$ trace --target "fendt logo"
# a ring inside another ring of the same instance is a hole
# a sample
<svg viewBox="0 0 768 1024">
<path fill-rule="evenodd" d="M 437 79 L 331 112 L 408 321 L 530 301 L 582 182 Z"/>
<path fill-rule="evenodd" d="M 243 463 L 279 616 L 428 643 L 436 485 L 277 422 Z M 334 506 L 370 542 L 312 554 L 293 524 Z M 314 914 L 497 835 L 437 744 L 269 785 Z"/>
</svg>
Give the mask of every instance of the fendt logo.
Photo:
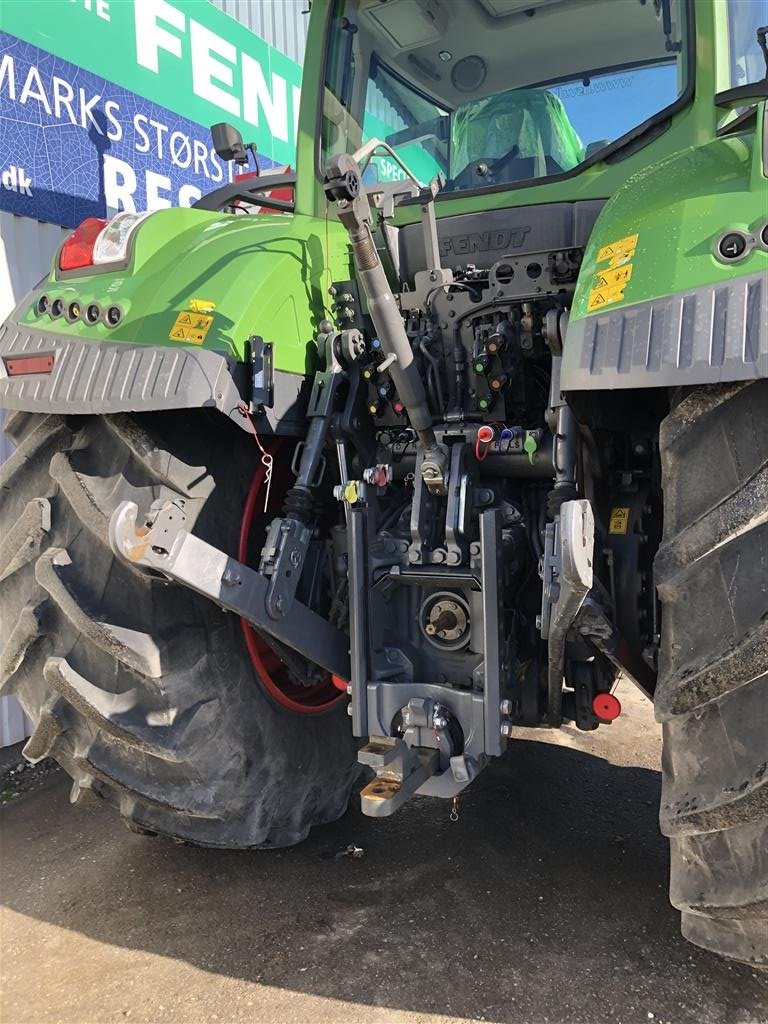
<svg viewBox="0 0 768 1024">
<path fill-rule="evenodd" d="M 450 236 L 440 240 L 441 255 L 446 256 L 457 256 L 480 252 L 517 249 L 522 247 L 526 236 L 532 230 L 529 225 L 508 230 L 496 230 L 481 232 L 475 232 L 463 235 Z"/>
<path fill-rule="evenodd" d="M 14 192 L 31 197 L 32 193 L 30 187 L 32 179 L 27 174 L 23 168 L 12 165 L 0 174 L 0 182 L 5 190 Z"/>
</svg>

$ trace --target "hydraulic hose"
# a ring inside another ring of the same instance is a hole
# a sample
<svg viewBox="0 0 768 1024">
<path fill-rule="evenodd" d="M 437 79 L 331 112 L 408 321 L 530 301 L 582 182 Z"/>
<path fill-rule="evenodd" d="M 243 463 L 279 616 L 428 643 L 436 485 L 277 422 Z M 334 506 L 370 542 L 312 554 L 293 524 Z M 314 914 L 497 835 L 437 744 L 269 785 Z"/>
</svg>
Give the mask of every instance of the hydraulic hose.
<svg viewBox="0 0 768 1024">
<path fill-rule="evenodd" d="M 432 340 L 432 336 L 428 334 L 421 339 L 419 347 L 424 357 L 428 362 L 432 371 L 439 415 L 443 415 L 445 410 L 445 406 L 441 384 L 439 375 L 440 371 L 438 362 L 434 355 L 429 351 L 428 342 Z"/>
</svg>

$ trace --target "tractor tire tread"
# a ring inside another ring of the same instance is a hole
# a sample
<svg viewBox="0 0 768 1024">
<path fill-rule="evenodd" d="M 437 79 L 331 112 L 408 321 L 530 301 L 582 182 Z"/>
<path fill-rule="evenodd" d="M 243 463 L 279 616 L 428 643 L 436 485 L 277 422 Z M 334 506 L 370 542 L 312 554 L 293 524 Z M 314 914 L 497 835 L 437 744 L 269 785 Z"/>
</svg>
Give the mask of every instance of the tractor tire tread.
<svg viewBox="0 0 768 1024">
<path fill-rule="evenodd" d="M 681 911 L 683 935 L 704 948 L 753 964 L 768 963 L 768 583 L 768 380 L 693 388 L 661 423 L 660 440 L 664 502 L 664 534 L 655 564 L 655 576 L 662 607 L 662 641 L 654 709 L 663 731 L 663 774 L 660 824 L 671 845 L 670 901 Z"/>
<path fill-rule="evenodd" d="M 201 845 L 242 848 L 285 846 L 304 839 L 312 826 L 334 820 L 344 812 L 357 774 L 355 746 L 343 707 L 322 715 L 298 716 L 279 708 L 261 688 L 246 653 L 237 616 L 227 615 L 206 599 L 116 559 L 109 546 L 107 528 L 112 511 L 124 500 L 134 500 L 144 512 L 156 500 L 183 501 L 190 528 L 220 549 L 235 551 L 239 522 L 231 510 L 241 508 L 254 465 L 254 453 L 246 435 L 220 420 L 198 412 L 136 416 L 11 417 L 11 435 L 18 446 L 0 471 L 0 536 L 14 538 L 14 549 L 2 549 L 0 688 L 19 699 L 33 726 L 23 753 L 32 762 L 53 756 L 73 776 L 72 800 L 101 798 L 117 806 L 132 829 Z"/>
</svg>

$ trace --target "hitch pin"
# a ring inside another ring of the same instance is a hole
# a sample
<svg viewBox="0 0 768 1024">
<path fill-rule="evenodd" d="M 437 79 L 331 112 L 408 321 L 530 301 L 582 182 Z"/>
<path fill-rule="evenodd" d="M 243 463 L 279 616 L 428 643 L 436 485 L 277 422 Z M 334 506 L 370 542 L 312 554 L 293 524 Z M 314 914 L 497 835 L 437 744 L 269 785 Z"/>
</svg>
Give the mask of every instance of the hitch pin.
<svg viewBox="0 0 768 1024">
<path fill-rule="evenodd" d="M 384 373 L 393 363 L 397 361 L 397 356 L 395 353 L 391 353 L 377 366 L 377 372 L 380 374 Z"/>
<path fill-rule="evenodd" d="M 452 801 L 451 810 L 449 816 L 451 822 L 457 822 L 459 819 L 458 806 L 459 800 L 458 796 L 454 796 Z"/>
</svg>

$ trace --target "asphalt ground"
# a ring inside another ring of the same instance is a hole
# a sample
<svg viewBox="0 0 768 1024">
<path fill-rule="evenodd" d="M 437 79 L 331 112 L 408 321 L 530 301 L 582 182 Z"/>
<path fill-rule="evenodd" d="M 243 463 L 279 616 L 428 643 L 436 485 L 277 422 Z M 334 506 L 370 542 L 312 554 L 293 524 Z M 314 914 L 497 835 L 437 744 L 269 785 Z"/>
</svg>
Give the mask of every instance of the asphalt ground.
<svg viewBox="0 0 768 1024">
<path fill-rule="evenodd" d="M 657 827 L 660 741 L 647 701 L 623 686 L 624 714 L 611 726 L 586 735 L 568 727 L 556 734 L 521 732 L 506 757 L 485 772 L 462 797 L 455 824 L 445 803 L 416 799 L 390 820 L 367 820 L 355 809 L 296 848 L 265 852 L 211 851 L 129 834 L 108 806 L 69 806 L 67 778 L 55 772 L 36 790 L 21 793 L 1 810 L 0 1018 L 4 1024 L 56 1022 L 257 1022 L 435 1024 L 439 1021 L 480 1020 L 520 1024 L 648 1023 L 739 1024 L 768 1020 L 768 976 L 700 951 L 680 938 L 677 915 L 667 902 L 667 845 Z M 350 845 L 362 850 L 361 857 L 343 854 Z"/>
</svg>

